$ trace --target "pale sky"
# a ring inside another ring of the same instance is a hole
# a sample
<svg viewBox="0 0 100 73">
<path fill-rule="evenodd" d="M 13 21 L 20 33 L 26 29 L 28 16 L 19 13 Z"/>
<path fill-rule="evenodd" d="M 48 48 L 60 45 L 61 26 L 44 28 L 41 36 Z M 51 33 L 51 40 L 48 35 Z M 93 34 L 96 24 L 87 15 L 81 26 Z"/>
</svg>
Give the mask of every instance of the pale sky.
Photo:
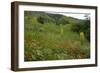
<svg viewBox="0 0 100 73">
<path fill-rule="evenodd" d="M 85 14 L 75 14 L 63 13 L 59 13 L 66 16 L 73 17 L 79 19 L 85 19 L 85 17 L 86 19 Z"/>
<path fill-rule="evenodd" d="M 46 13 L 57 14 L 61 14 L 66 16 L 73 17 L 79 19 L 85 19 L 86 17 L 85 18 L 86 13 L 72 13 L 70 12 L 66 13 L 68 12 L 64 13 L 52 12 L 48 12 Z M 88 16 L 90 15 L 88 14 L 87 14 Z"/>
</svg>

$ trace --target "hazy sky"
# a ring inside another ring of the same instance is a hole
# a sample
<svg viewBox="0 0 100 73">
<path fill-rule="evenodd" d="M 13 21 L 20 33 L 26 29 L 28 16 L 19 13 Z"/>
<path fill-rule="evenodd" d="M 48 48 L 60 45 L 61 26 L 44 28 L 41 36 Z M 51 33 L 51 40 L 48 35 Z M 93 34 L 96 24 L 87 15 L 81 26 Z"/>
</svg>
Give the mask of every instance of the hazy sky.
<svg viewBox="0 0 100 73">
<path fill-rule="evenodd" d="M 88 15 L 89 17 L 89 14 L 83 13 L 75 13 L 67 12 L 69 13 L 65 12 L 67 13 L 62 12 L 64 13 L 60 12 L 48 12 L 46 13 L 57 14 L 61 14 L 66 16 L 73 17 L 79 19 L 85 19 L 86 18 L 85 15 Z"/>
<path fill-rule="evenodd" d="M 80 19 L 85 19 L 86 18 L 85 15 L 87 14 L 75 14 L 63 13 L 59 13 L 63 15 L 72 17 Z"/>
</svg>

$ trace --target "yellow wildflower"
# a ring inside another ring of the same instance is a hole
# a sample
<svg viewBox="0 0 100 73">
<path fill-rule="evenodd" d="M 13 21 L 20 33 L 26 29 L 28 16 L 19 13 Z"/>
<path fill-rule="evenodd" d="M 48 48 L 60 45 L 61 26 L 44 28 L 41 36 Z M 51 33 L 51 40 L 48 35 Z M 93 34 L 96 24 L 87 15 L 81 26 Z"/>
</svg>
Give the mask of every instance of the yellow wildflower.
<svg viewBox="0 0 100 73">
<path fill-rule="evenodd" d="M 80 32 L 80 38 L 81 44 L 85 39 L 85 37 L 84 32 Z"/>
</svg>

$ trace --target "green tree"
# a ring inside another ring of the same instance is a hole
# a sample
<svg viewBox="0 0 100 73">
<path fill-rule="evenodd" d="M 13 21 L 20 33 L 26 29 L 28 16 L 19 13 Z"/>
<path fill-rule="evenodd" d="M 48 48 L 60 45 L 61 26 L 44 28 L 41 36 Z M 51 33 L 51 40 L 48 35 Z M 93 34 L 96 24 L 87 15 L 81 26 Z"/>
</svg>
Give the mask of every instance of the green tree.
<svg viewBox="0 0 100 73">
<path fill-rule="evenodd" d="M 83 20 L 79 22 L 72 24 L 71 30 L 74 32 L 77 32 L 79 35 L 80 32 L 84 32 L 85 37 L 89 42 L 90 40 L 90 19 L 89 15 L 86 14 L 85 16 L 85 20 Z"/>
<path fill-rule="evenodd" d="M 44 18 L 41 16 L 40 15 L 37 19 L 38 22 L 42 24 L 44 24 Z"/>
</svg>

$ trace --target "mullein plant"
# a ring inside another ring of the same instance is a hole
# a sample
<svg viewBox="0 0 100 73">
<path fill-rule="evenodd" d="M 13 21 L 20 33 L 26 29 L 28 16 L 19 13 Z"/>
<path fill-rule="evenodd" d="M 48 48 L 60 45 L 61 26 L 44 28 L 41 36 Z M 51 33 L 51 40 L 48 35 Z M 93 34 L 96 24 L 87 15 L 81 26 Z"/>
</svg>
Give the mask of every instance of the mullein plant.
<svg viewBox="0 0 100 73">
<path fill-rule="evenodd" d="M 84 32 L 80 32 L 80 40 L 81 44 L 83 44 L 85 40 L 85 37 Z"/>
</svg>

